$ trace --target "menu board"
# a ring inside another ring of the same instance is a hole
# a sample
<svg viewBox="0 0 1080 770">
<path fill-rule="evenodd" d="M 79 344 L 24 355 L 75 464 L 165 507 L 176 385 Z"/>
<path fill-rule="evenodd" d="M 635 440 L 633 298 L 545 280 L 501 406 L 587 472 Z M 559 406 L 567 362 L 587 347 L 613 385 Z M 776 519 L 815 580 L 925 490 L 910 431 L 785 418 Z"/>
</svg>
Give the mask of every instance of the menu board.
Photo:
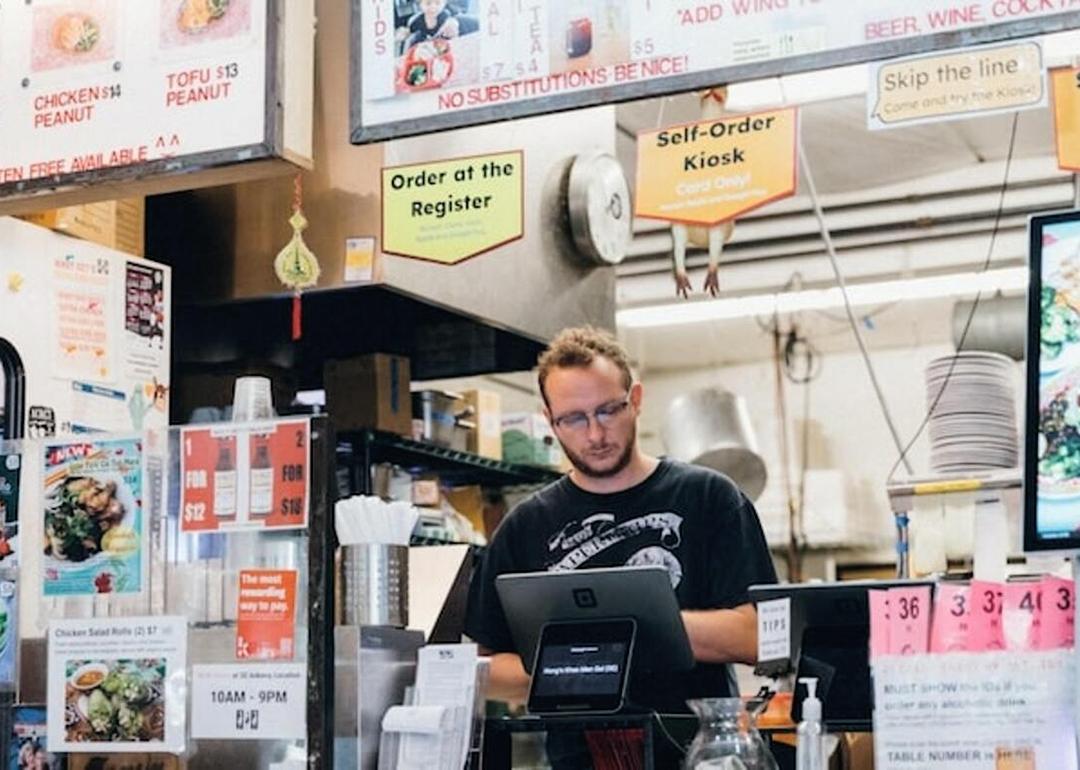
<svg viewBox="0 0 1080 770">
<path fill-rule="evenodd" d="M 1025 464 L 1024 550 L 1080 550 L 1080 211 L 1032 218 L 1030 233 L 1031 286 L 1029 290 Z"/>
<path fill-rule="evenodd" d="M 266 128 L 267 0 L 42 0 L 0 4 L 0 137 L 0 195 L 86 178 L 106 169 L 187 157 L 264 143 Z"/>
<path fill-rule="evenodd" d="M 712 86 L 737 79 L 738 69 L 753 66 L 753 78 L 889 57 L 955 45 L 955 37 L 937 44 L 933 36 L 997 24 L 984 42 L 1080 25 L 1070 0 L 882 0 L 868 4 L 845 0 L 527 0 L 437 0 L 425 3 L 364 0 L 354 3 L 352 45 L 359 62 L 352 81 L 352 142 L 359 143 L 446 128 Z"/>
</svg>

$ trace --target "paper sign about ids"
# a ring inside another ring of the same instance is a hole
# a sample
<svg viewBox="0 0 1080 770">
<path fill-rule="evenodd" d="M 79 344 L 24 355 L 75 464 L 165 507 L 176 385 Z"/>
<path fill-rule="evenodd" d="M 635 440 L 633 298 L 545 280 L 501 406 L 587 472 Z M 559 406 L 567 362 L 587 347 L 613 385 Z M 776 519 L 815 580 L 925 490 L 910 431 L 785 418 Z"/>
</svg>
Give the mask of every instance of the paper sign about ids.
<svg viewBox="0 0 1080 770">
<path fill-rule="evenodd" d="M 1080 172 L 1080 68 L 1062 68 L 1051 71 L 1051 86 L 1053 94 L 1055 133 L 1058 161 L 1060 169 Z"/>
<path fill-rule="evenodd" d="M 453 264 L 523 237 L 523 151 L 502 153 L 387 168 L 382 169 L 382 244 L 385 253 Z"/>
<path fill-rule="evenodd" d="M 752 114 L 731 116 L 640 133 L 638 139 L 635 216 L 705 226 L 714 225 L 778 199 L 792 195 L 796 188 L 795 162 L 796 158 L 797 112 L 794 108 Z"/>
<path fill-rule="evenodd" d="M 1016 44 L 966 48 L 953 52 L 896 59 L 871 66 L 868 93 L 868 125 L 871 130 L 954 119 L 960 117 L 1043 107 L 1047 102 L 1042 51 L 1036 41 Z"/>
</svg>

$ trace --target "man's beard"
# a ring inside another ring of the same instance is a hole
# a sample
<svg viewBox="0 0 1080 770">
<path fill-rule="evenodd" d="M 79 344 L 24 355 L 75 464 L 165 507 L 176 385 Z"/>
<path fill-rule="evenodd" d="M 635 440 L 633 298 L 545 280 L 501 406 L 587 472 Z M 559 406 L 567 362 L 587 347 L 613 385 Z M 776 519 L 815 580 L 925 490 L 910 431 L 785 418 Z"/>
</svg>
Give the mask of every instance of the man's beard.
<svg viewBox="0 0 1080 770">
<path fill-rule="evenodd" d="M 585 458 L 575 453 L 563 444 L 563 449 L 572 466 L 583 475 L 597 479 L 609 478 L 617 475 L 628 466 L 632 458 L 636 442 L 636 427 L 629 436 L 623 451 L 618 457 L 616 462 L 608 468 L 599 469 L 589 464 Z"/>
</svg>

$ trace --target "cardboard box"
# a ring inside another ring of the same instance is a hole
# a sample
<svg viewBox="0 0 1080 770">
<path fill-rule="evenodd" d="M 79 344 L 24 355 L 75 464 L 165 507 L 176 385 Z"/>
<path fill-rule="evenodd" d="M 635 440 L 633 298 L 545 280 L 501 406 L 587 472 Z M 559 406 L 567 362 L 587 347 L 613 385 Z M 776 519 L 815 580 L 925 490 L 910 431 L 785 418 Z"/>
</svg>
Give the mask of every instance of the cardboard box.
<svg viewBox="0 0 1080 770">
<path fill-rule="evenodd" d="M 59 208 L 22 216 L 26 221 L 96 243 L 129 254 L 144 256 L 145 214 L 145 198 L 137 197 Z"/>
<path fill-rule="evenodd" d="M 469 432 L 467 450 L 472 453 L 495 460 L 501 460 L 503 456 L 502 448 L 501 397 L 497 392 L 475 389 L 466 391 L 463 394 L 466 406 L 472 410 L 469 420 L 476 424 L 476 429 Z"/>
<path fill-rule="evenodd" d="M 410 369 L 408 357 L 377 353 L 346 360 L 331 360 L 324 365 L 324 382 L 327 410 L 331 420 L 337 430 L 377 429 L 408 437 L 412 436 L 412 404 L 410 392 Z"/>
<path fill-rule="evenodd" d="M 562 459 L 562 450 L 554 436 L 549 423 L 542 414 L 529 412 L 504 414 L 501 421 L 503 458 L 506 462 L 545 466 L 558 468 Z"/>
</svg>

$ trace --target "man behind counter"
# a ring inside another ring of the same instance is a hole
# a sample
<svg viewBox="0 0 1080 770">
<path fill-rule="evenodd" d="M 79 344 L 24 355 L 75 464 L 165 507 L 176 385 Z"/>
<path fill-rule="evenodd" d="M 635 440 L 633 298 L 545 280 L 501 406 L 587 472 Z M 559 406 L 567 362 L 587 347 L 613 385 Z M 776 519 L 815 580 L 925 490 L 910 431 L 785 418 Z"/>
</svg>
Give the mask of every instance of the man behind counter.
<svg viewBox="0 0 1080 770">
<path fill-rule="evenodd" d="M 496 593 L 495 580 L 498 574 L 633 565 L 662 565 L 668 569 L 697 665 L 684 675 L 636 676 L 630 685 L 629 701 L 665 713 L 686 711 L 686 698 L 737 695 L 727 664 L 733 662 L 753 663 L 756 658 L 756 612 L 746 593 L 750 585 L 777 581 L 755 508 L 730 479 L 719 472 L 645 454 L 637 443 L 637 420 L 642 409 L 643 388 L 633 380 L 625 350 L 610 335 L 590 327 L 563 330 L 539 358 L 538 380 L 547 418 L 573 467 L 568 475 L 532 495 L 511 511 L 495 533 L 471 582 L 465 631 L 491 658 L 489 699 L 524 702 L 530 684 Z"/>
</svg>

